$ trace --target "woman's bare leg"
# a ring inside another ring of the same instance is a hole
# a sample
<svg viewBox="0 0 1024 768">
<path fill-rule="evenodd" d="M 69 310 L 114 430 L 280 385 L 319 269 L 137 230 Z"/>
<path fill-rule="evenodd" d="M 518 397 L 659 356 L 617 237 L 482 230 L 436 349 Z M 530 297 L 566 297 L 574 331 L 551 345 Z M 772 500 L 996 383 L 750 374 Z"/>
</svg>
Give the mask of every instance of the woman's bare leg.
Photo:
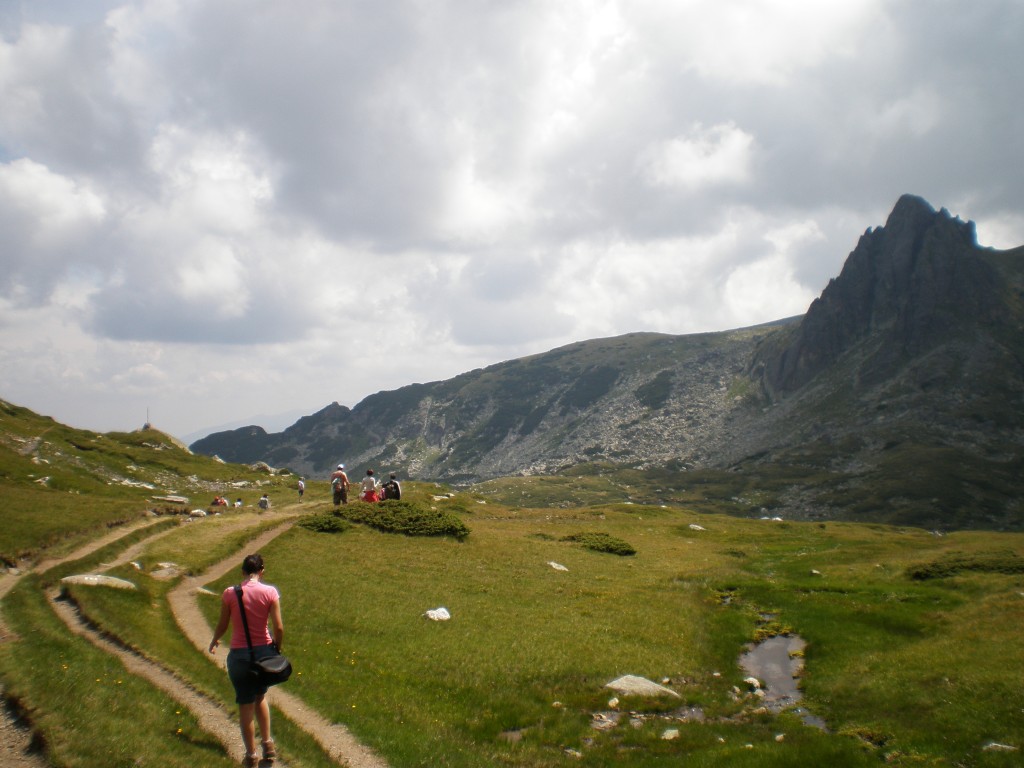
<svg viewBox="0 0 1024 768">
<path fill-rule="evenodd" d="M 255 741 L 255 730 L 254 715 L 258 709 L 259 702 L 264 700 L 260 699 L 255 703 L 239 705 L 239 718 L 243 745 L 247 755 L 254 755 L 256 750 Z"/>
<path fill-rule="evenodd" d="M 261 738 L 264 743 L 272 741 L 271 726 L 271 718 L 269 706 L 265 695 L 255 701 L 255 717 L 259 727 Z"/>
</svg>

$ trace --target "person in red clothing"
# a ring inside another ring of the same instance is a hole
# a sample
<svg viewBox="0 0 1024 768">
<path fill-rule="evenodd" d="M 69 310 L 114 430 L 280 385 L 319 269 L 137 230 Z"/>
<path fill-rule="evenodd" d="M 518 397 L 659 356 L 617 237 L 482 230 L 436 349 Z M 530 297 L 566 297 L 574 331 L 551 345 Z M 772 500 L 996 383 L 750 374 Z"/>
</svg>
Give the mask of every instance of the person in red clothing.
<svg viewBox="0 0 1024 768">
<path fill-rule="evenodd" d="M 214 652 L 230 623 L 233 627 L 227 662 L 228 674 L 235 689 L 242 737 L 245 750 L 244 766 L 256 768 L 259 764 L 255 746 L 255 722 L 259 725 L 264 761 L 274 761 L 276 750 L 271 733 L 270 712 L 266 698 L 267 686 L 257 682 L 250 669 L 251 658 L 235 587 L 231 585 L 222 592 L 221 613 L 209 647 L 210 654 Z M 259 553 L 247 555 L 242 564 L 243 580 L 241 585 L 242 599 L 250 632 L 254 656 L 258 659 L 281 652 L 284 635 L 279 593 L 276 587 L 263 583 L 264 561 Z M 273 625 L 273 637 L 270 633 L 268 623 Z"/>
<path fill-rule="evenodd" d="M 374 469 L 367 469 L 366 474 L 361 483 L 362 492 L 360 498 L 364 501 L 374 503 L 380 500 L 378 493 L 380 487 L 374 475 Z"/>
</svg>

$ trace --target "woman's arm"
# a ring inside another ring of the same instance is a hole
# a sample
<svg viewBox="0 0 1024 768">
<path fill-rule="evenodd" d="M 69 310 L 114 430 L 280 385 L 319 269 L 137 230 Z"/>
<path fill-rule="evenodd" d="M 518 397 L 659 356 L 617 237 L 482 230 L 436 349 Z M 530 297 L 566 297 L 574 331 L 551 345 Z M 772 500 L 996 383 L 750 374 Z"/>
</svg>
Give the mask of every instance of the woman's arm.
<svg viewBox="0 0 1024 768">
<path fill-rule="evenodd" d="M 270 617 L 273 629 L 272 632 L 274 643 L 279 653 L 282 651 L 283 640 L 284 636 L 284 629 L 282 615 L 279 600 L 275 600 L 271 605 Z"/>
<path fill-rule="evenodd" d="M 214 631 L 213 638 L 209 647 L 209 652 L 214 653 L 215 648 L 218 646 L 220 639 L 227 629 L 230 619 L 230 609 L 227 603 L 222 601 L 221 612 L 218 623 Z"/>
</svg>

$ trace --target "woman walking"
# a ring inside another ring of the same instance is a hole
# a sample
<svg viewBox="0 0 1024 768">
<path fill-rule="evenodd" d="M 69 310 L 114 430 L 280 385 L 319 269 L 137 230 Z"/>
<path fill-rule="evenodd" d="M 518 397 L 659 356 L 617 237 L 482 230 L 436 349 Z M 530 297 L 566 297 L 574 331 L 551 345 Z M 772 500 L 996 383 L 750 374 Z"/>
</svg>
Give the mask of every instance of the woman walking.
<svg viewBox="0 0 1024 768">
<path fill-rule="evenodd" d="M 255 724 L 259 726 L 264 761 L 273 761 L 277 754 L 271 733 L 270 712 L 266 698 L 267 686 L 257 681 L 250 669 L 251 658 L 235 586 L 223 590 L 220 617 L 208 650 L 213 653 L 230 622 L 233 628 L 227 662 L 228 673 L 235 690 L 239 711 L 240 728 L 245 751 L 244 766 L 255 768 L 259 765 L 255 742 Z M 262 583 L 265 562 L 260 554 L 249 554 L 242 563 L 243 580 L 241 590 L 255 658 L 259 659 L 281 651 L 284 634 L 279 592 L 275 587 Z M 269 633 L 268 620 L 273 626 L 273 636 Z"/>
</svg>

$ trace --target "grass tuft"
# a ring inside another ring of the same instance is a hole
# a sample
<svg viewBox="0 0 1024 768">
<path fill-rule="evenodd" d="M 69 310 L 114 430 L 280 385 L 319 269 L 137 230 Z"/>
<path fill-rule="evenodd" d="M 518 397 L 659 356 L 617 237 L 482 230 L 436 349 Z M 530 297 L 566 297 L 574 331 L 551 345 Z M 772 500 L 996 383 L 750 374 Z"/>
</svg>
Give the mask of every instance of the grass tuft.
<svg viewBox="0 0 1024 768">
<path fill-rule="evenodd" d="M 621 539 L 602 532 L 585 532 L 566 536 L 560 540 L 581 544 L 585 548 L 593 551 L 612 554 L 620 556 L 631 556 L 636 554 L 636 550 L 633 546 Z"/>
<path fill-rule="evenodd" d="M 994 551 L 971 553 L 956 552 L 947 554 L 930 562 L 913 566 L 907 569 L 907 574 L 910 578 L 920 581 L 950 577 L 965 572 L 1015 574 L 1024 573 L 1024 559 L 1011 550 Z"/>
</svg>

